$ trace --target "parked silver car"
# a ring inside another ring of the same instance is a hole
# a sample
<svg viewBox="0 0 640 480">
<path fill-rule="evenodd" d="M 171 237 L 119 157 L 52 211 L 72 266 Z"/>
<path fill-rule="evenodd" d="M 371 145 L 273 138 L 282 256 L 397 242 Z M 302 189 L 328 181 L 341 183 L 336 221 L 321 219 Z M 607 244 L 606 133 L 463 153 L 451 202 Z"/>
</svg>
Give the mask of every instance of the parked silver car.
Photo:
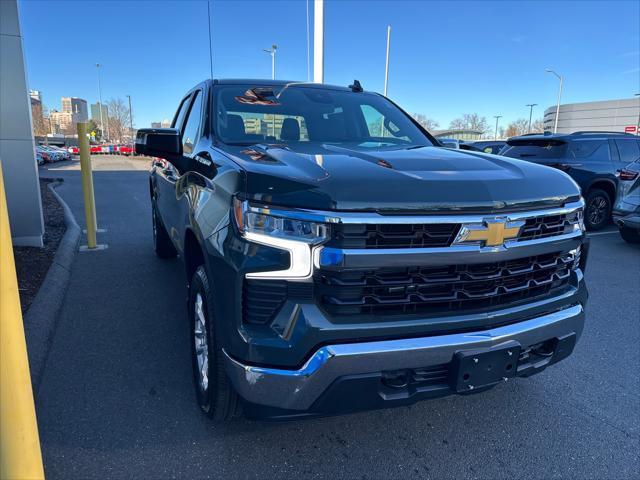
<svg viewBox="0 0 640 480">
<path fill-rule="evenodd" d="M 618 172 L 618 186 L 616 199 L 613 210 L 613 218 L 620 231 L 622 238 L 629 243 L 640 243 L 640 158 Z"/>
</svg>

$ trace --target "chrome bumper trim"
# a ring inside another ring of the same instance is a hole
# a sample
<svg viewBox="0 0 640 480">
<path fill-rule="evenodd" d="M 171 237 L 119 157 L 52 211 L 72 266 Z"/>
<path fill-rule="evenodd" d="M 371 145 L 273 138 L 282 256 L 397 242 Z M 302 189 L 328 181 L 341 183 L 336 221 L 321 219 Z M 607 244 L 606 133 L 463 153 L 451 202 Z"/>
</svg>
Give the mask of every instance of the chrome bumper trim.
<svg viewBox="0 0 640 480">
<path fill-rule="evenodd" d="M 448 363 L 458 350 L 494 347 L 513 340 L 518 342 L 525 348 L 549 339 L 575 333 L 579 338 L 584 324 L 584 313 L 582 305 L 578 304 L 556 312 L 513 324 L 482 331 L 426 337 L 324 346 L 316 351 L 302 368 L 295 370 L 260 367 L 242 364 L 223 350 L 227 372 L 235 388 L 244 399 L 253 403 L 286 409 L 301 410 L 309 409 L 325 390 L 338 378 L 342 376 L 408 368 L 421 368 Z"/>
<path fill-rule="evenodd" d="M 425 224 L 470 223 L 482 223 L 484 219 L 490 217 L 503 218 L 508 221 L 516 221 L 541 216 L 559 215 L 570 213 L 584 207 L 584 199 L 561 206 L 535 210 L 527 210 L 518 212 L 500 211 L 487 214 L 479 214 L 415 215 L 406 214 L 400 215 L 384 215 L 374 212 L 341 212 L 300 209 L 291 209 L 275 206 L 246 204 L 246 208 L 250 211 L 286 218 L 323 223 L 364 224 Z"/>
</svg>

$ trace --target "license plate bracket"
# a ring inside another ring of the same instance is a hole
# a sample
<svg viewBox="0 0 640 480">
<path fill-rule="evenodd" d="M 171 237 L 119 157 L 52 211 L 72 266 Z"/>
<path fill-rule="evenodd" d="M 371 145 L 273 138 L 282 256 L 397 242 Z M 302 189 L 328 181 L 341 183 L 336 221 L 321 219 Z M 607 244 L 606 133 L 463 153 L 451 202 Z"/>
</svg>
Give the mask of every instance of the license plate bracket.
<svg viewBox="0 0 640 480">
<path fill-rule="evenodd" d="M 450 372 L 450 386 L 455 392 L 460 393 L 468 392 L 479 389 L 487 388 L 515 376 L 517 371 L 517 367 L 521 346 L 517 341 L 511 341 L 496 347 L 459 351 L 454 355 Z"/>
</svg>

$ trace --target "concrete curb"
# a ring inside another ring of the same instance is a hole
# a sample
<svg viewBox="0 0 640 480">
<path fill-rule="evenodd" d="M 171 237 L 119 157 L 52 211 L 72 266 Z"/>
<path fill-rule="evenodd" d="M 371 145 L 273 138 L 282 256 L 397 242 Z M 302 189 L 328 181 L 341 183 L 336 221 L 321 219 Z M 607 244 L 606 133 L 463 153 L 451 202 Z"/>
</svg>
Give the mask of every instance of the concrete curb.
<svg viewBox="0 0 640 480">
<path fill-rule="evenodd" d="M 60 312 L 70 280 L 70 271 L 76 255 L 81 235 L 81 231 L 69 207 L 54 189 L 63 182 L 54 182 L 47 185 L 63 209 L 65 218 L 66 230 L 43 282 L 35 298 L 24 317 L 24 323 L 34 395 L 37 396 L 46 362 L 57 326 Z"/>
</svg>

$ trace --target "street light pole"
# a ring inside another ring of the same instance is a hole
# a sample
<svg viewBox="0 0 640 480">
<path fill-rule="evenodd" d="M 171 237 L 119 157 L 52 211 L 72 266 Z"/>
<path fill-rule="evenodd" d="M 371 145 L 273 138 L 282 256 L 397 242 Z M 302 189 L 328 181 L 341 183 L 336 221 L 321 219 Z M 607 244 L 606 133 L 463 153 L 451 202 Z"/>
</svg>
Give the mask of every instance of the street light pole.
<svg viewBox="0 0 640 480">
<path fill-rule="evenodd" d="M 101 87 L 100 70 L 101 64 L 97 63 L 95 65 L 97 69 L 98 84 L 99 98 L 99 110 L 100 120 L 101 140 L 103 141 L 105 140 L 103 115 L 102 104 Z"/>
<path fill-rule="evenodd" d="M 559 80 L 559 86 L 557 103 L 554 128 L 554 133 L 557 133 L 560 105 L 563 86 L 563 77 L 553 70 L 551 69 L 546 69 L 546 72 L 554 74 Z"/>
<path fill-rule="evenodd" d="M 314 83 L 324 83 L 324 0 L 314 0 L 314 66 L 313 73 Z"/>
<path fill-rule="evenodd" d="M 273 44 L 271 48 L 272 49 L 263 49 L 263 51 L 270 54 L 271 55 L 272 63 L 272 80 L 275 80 L 275 71 L 276 73 L 275 66 L 276 55 L 277 45 Z"/>
<path fill-rule="evenodd" d="M 525 106 L 530 107 L 530 115 L 529 120 L 528 133 L 531 133 L 532 121 L 532 113 L 533 107 L 539 105 L 537 104 L 528 104 Z"/>
<path fill-rule="evenodd" d="M 497 115 L 493 117 L 496 119 L 495 133 L 494 140 L 497 140 L 498 132 L 498 122 L 501 117 L 502 119 L 502 115 Z"/>
<path fill-rule="evenodd" d="M 640 105 L 639 103 L 639 107 L 638 118 L 636 128 L 636 135 L 639 136 L 640 136 Z M 640 93 L 636 93 L 635 96 L 639 98 L 640 101 Z"/>
<path fill-rule="evenodd" d="M 391 27 L 392 26 L 388 25 L 387 32 L 386 58 L 385 72 L 384 89 L 384 95 L 386 98 L 387 94 L 388 83 L 389 63 L 390 43 Z"/>
<path fill-rule="evenodd" d="M 129 135 L 131 140 L 132 147 L 133 149 L 133 142 L 134 144 L 133 137 L 133 129 L 132 112 L 131 97 L 130 95 L 126 95 L 128 99 L 129 108 L 130 126 L 130 131 Z"/>
</svg>

